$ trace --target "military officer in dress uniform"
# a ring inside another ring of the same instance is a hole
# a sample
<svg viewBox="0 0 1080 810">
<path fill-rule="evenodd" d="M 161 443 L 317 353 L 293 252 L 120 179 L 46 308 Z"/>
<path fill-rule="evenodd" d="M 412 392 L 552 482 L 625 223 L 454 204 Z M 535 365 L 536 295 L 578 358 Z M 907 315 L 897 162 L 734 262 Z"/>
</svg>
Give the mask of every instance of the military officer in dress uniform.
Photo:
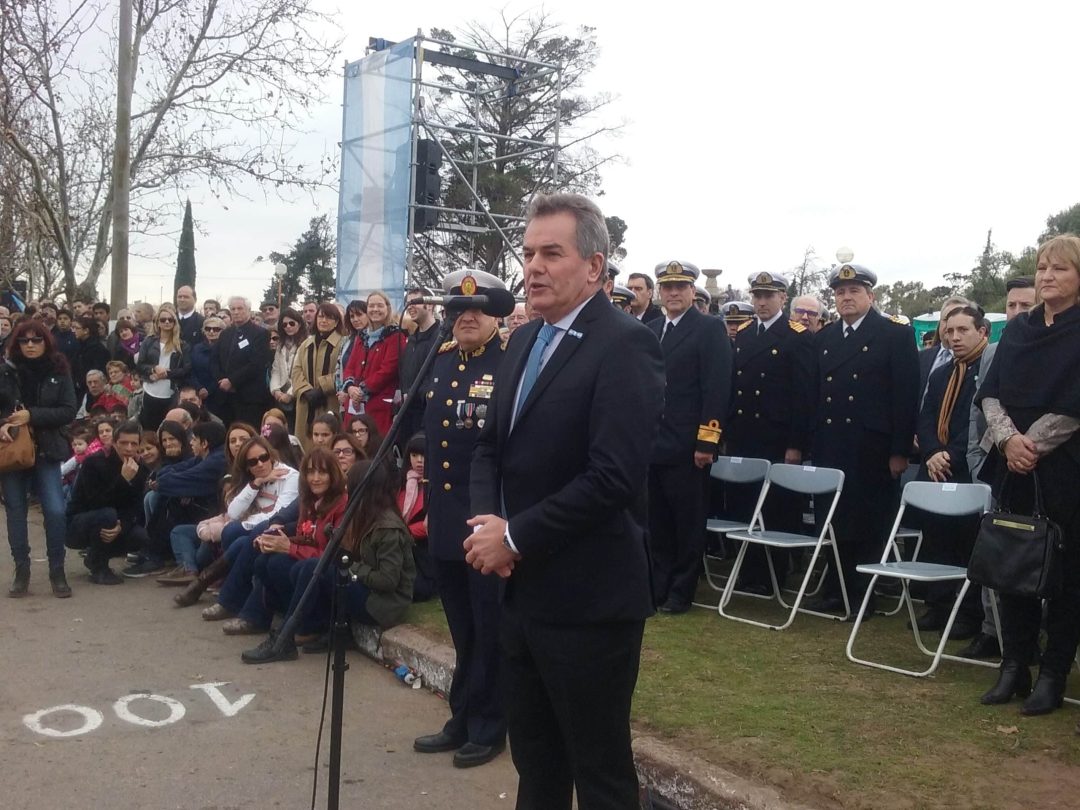
<svg viewBox="0 0 1080 810">
<path fill-rule="evenodd" d="M 734 342 L 739 327 L 751 320 L 754 314 L 753 306 L 748 303 L 740 301 L 733 301 L 726 304 L 722 307 L 721 312 L 724 318 L 727 331 L 729 338 Z"/>
<path fill-rule="evenodd" d="M 635 294 L 625 286 L 615 284 L 610 295 L 613 305 L 630 314 L 630 307 L 635 299 Z"/>
<path fill-rule="evenodd" d="M 662 612 L 682 613 L 688 610 L 695 594 L 705 543 L 706 498 L 710 466 L 716 458 L 730 403 L 732 349 L 721 320 L 704 315 L 693 306 L 694 288 L 701 271 L 689 262 L 671 261 L 658 265 L 655 273 L 666 315 L 648 324 L 660 339 L 666 370 L 665 407 L 655 442 L 649 473 L 649 522 L 655 598 Z"/>
<path fill-rule="evenodd" d="M 711 303 L 711 295 L 706 290 L 696 287 L 694 288 L 694 305 L 702 314 L 709 315 L 709 307 Z"/>
<path fill-rule="evenodd" d="M 833 270 L 828 281 L 834 292 L 839 320 L 823 328 L 815 337 L 818 388 L 816 422 L 812 453 L 814 465 L 841 469 L 845 474 L 844 488 L 833 521 L 846 585 L 853 609 L 862 598 L 870 578 L 856 574 L 855 565 L 879 561 L 889 527 L 899 505 L 900 477 L 907 466 L 912 447 L 920 394 L 918 353 L 912 328 L 880 314 L 873 306 L 876 274 L 861 265 L 845 264 Z M 831 569 L 824 596 L 807 607 L 825 611 L 842 610 L 839 583 Z"/>
<path fill-rule="evenodd" d="M 456 652 L 456 666 L 449 697 L 451 717 L 440 732 L 415 739 L 414 749 L 425 754 L 456 750 L 453 762 L 458 767 L 481 765 L 498 755 L 505 746 L 506 724 L 497 686 L 500 614 L 499 577 L 484 576 L 466 563 L 462 541 L 470 532 L 466 522 L 471 515 L 469 492 L 470 464 L 474 444 L 486 420 L 505 344 L 500 336 L 497 319 L 472 308 L 461 312 L 447 311 L 447 317 L 453 320 L 453 340 L 442 345 L 432 367 L 423 424 L 427 440 L 425 471 L 430 482 L 427 496 L 429 547 L 435 565 L 439 591 Z M 479 295 L 492 288 L 507 289 L 500 279 L 483 271 L 463 270 L 446 275 L 442 286 L 447 295 Z"/>
<path fill-rule="evenodd" d="M 779 273 L 762 272 L 750 275 L 749 283 L 755 317 L 740 323 L 735 340 L 733 399 L 727 425 L 726 454 L 734 456 L 765 458 L 772 462 L 798 464 L 809 454 L 814 415 L 813 374 L 814 352 L 810 333 L 801 323 L 788 319 L 784 312 L 789 281 Z M 775 488 L 770 492 L 764 508 L 764 524 L 771 529 L 793 532 L 800 531 L 802 510 L 799 497 Z M 763 547 L 751 545 L 744 560 L 739 588 L 760 594 L 773 593 Z M 733 515 L 749 520 L 754 508 L 757 489 L 729 487 L 726 504 Z M 778 582 L 782 585 L 787 569 L 787 554 L 772 552 Z"/>
</svg>

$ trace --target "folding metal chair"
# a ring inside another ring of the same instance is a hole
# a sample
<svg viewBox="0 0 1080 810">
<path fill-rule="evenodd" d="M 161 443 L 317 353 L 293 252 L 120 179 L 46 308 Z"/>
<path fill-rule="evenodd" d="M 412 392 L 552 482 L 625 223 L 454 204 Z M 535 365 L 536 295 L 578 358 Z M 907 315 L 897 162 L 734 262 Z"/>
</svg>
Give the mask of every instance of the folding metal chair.
<svg viewBox="0 0 1080 810">
<path fill-rule="evenodd" d="M 872 576 L 847 643 L 847 657 L 853 662 L 915 677 L 924 677 L 933 673 L 943 659 L 994 667 L 994 663 L 945 654 L 944 649 L 960 606 L 971 584 L 967 577 L 967 567 L 903 560 L 896 542 L 904 512 L 909 505 L 935 515 L 955 517 L 985 513 L 991 506 L 991 488 L 984 484 L 964 484 L 921 482 L 910 482 L 904 488 L 899 509 L 880 562 L 875 564 L 857 565 L 856 571 Z M 902 586 L 901 600 L 907 606 L 916 643 L 921 652 L 933 658 L 930 667 L 922 671 L 910 670 L 855 657 L 853 647 L 878 578 L 898 579 Z M 963 582 L 955 599 L 936 651 L 931 651 L 923 644 L 909 588 L 911 581 L 928 583 Z M 993 616 L 997 623 L 996 605 Z"/>
<path fill-rule="evenodd" d="M 907 551 L 907 541 L 914 539 L 915 543 L 911 556 L 911 560 L 917 560 L 920 552 L 923 539 L 923 534 L 921 530 L 908 528 L 901 526 L 896 533 L 896 539 L 905 541 L 903 550 Z M 892 593 L 884 594 L 878 592 L 877 596 L 885 598 L 897 598 L 896 607 L 891 610 L 877 610 L 878 615 L 887 616 L 894 616 L 904 608 L 904 602 L 901 593 L 898 597 Z M 918 599 L 912 599 L 916 602 L 923 602 Z"/>
<path fill-rule="evenodd" d="M 792 624 L 797 613 L 805 613 L 842 621 L 850 617 L 850 607 L 834 533 L 831 522 L 844 482 L 844 472 L 835 469 L 783 464 L 772 464 L 769 470 L 766 486 L 759 500 L 749 529 L 745 531 L 731 531 L 727 537 L 742 543 L 718 606 L 718 612 L 726 618 L 774 630 L 784 630 Z M 788 619 L 780 626 L 730 614 L 727 610 L 747 549 L 752 544 L 764 546 L 773 590 L 772 598 L 789 611 Z M 819 534 L 815 536 L 753 528 L 761 519 L 761 509 L 769 489 L 774 486 L 805 495 L 831 496 L 831 501 Z M 842 616 L 810 610 L 800 607 L 818 559 L 824 547 L 831 547 L 833 561 L 837 568 L 845 610 Z M 777 580 L 770 552 L 772 548 L 812 548 L 813 552 L 793 602 L 789 605 L 783 598 L 781 585 Z"/>
<path fill-rule="evenodd" d="M 722 456 L 713 463 L 710 470 L 710 477 L 720 482 L 747 485 L 757 483 L 761 485 L 755 505 L 755 516 L 764 498 L 770 462 L 764 459 Z M 746 521 L 736 521 L 714 518 L 708 518 L 706 525 L 707 531 L 718 535 L 721 540 L 731 531 L 750 529 L 751 524 Z M 708 584 L 715 591 L 722 592 L 726 584 L 727 577 L 710 569 L 710 562 L 719 563 L 723 558 L 711 555 L 706 552 L 703 557 L 704 572 Z M 701 603 L 693 603 L 697 606 L 713 609 L 713 605 Z M 764 524 L 759 522 L 759 528 L 764 528 Z M 754 594 L 743 594 L 749 596 L 758 596 Z"/>
</svg>

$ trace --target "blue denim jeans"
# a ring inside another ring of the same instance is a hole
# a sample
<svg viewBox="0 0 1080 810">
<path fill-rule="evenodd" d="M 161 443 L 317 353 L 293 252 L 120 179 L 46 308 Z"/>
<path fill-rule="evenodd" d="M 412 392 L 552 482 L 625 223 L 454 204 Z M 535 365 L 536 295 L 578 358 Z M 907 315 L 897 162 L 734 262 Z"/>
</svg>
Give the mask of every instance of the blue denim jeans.
<svg viewBox="0 0 1080 810">
<path fill-rule="evenodd" d="M 218 596 L 218 603 L 235 615 L 240 613 L 252 591 L 254 561 L 261 555 L 261 551 L 255 548 L 251 538 L 240 537 L 234 539 L 233 543 L 225 549 L 225 556 L 230 562 L 229 570 Z"/>
<path fill-rule="evenodd" d="M 0 474 L 0 484 L 6 505 L 6 516 L 8 539 L 13 559 L 17 565 L 30 563 L 30 550 L 28 534 L 28 495 L 32 485 L 39 500 L 44 517 L 47 553 L 50 569 L 63 569 L 65 552 L 66 517 L 59 462 L 45 461 L 39 457 L 31 469 Z"/>
<path fill-rule="evenodd" d="M 197 526 L 193 524 L 185 524 L 174 527 L 170 533 L 170 544 L 174 557 L 179 565 L 183 566 L 188 571 L 196 571 L 200 568 L 197 564 L 197 555 L 201 542 L 197 535 Z"/>
<path fill-rule="evenodd" d="M 283 561 L 275 562 L 272 558 L 285 555 L 271 555 L 266 565 L 255 567 L 255 577 L 260 578 L 265 588 L 265 603 L 269 611 L 283 612 L 286 620 L 296 613 L 302 596 L 312 579 L 319 560 L 314 558 L 295 561 L 290 565 Z M 331 605 L 337 574 L 335 566 L 330 564 L 325 570 L 312 596 L 304 605 L 296 626 L 296 633 L 306 635 L 323 632 L 329 629 L 332 620 Z M 365 609 L 370 590 L 361 582 L 353 582 L 346 589 L 346 611 L 350 620 L 363 624 L 379 625 Z"/>
</svg>

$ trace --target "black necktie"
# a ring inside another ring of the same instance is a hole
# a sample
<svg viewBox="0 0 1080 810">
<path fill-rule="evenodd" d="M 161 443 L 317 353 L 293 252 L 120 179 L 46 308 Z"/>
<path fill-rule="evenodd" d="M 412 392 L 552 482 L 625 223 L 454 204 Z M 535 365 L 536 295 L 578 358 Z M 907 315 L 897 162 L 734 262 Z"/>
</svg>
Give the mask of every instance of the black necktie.
<svg viewBox="0 0 1080 810">
<path fill-rule="evenodd" d="M 674 328 L 674 323 L 671 321 L 667 321 L 665 325 L 661 339 L 661 344 Z"/>
<path fill-rule="evenodd" d="M 765 324 L 759 320 L 757 330 L 757 336 L 763 335 L 765 330 Z"/>
<path fill-rule="evenodd" d="M 855 331 L 852 325 L 848 325 L 845 329 L 844 335 L 845 339 L 851 337 Z"/>
</svg>

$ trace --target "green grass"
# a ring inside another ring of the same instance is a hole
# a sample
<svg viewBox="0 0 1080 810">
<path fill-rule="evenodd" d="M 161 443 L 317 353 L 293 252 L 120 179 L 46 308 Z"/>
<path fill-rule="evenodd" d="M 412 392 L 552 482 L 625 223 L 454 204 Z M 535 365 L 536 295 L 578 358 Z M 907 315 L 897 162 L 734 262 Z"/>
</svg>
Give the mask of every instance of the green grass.
<svg viewBox="0 0 1080 810">
<path fill-rule="evenodd" d="M 916 679 L 851 664 L 844 652 L 851 625 L 800 615 L 790 629 L 780 633 L 722 619 L 713 611 L 695 609 L 683 616 L 657 616 L 647 623 L 633 717 L 636 726 L 736 772 L 777 786 L 789 797 L 822 807 L 870 808 L 1079 806 L 1080 756 L 1074 730 L 1078 715 L 1074 706 L 1041 718 L 1021 718 L 1017 703 L 1002 707 L 982 707 L 977 699 L 995 680 L 995 670 L 945 661 L 931 679 Z M 857 653 L 903 666 L 924 668 L 926 659 L 916 650 L 904 613 L 888 618 L 879 617 L 864 625 Z M 450 640 L 439 604 L 414 605 L 409 621 L 444 640 Z M 732 607 L 759 618 L 780 616 L 778 607 L 755 600 L 735 600 Z M 925 634 L 924 643 L 933 648 L 937 634 Z"/>
</svg>

